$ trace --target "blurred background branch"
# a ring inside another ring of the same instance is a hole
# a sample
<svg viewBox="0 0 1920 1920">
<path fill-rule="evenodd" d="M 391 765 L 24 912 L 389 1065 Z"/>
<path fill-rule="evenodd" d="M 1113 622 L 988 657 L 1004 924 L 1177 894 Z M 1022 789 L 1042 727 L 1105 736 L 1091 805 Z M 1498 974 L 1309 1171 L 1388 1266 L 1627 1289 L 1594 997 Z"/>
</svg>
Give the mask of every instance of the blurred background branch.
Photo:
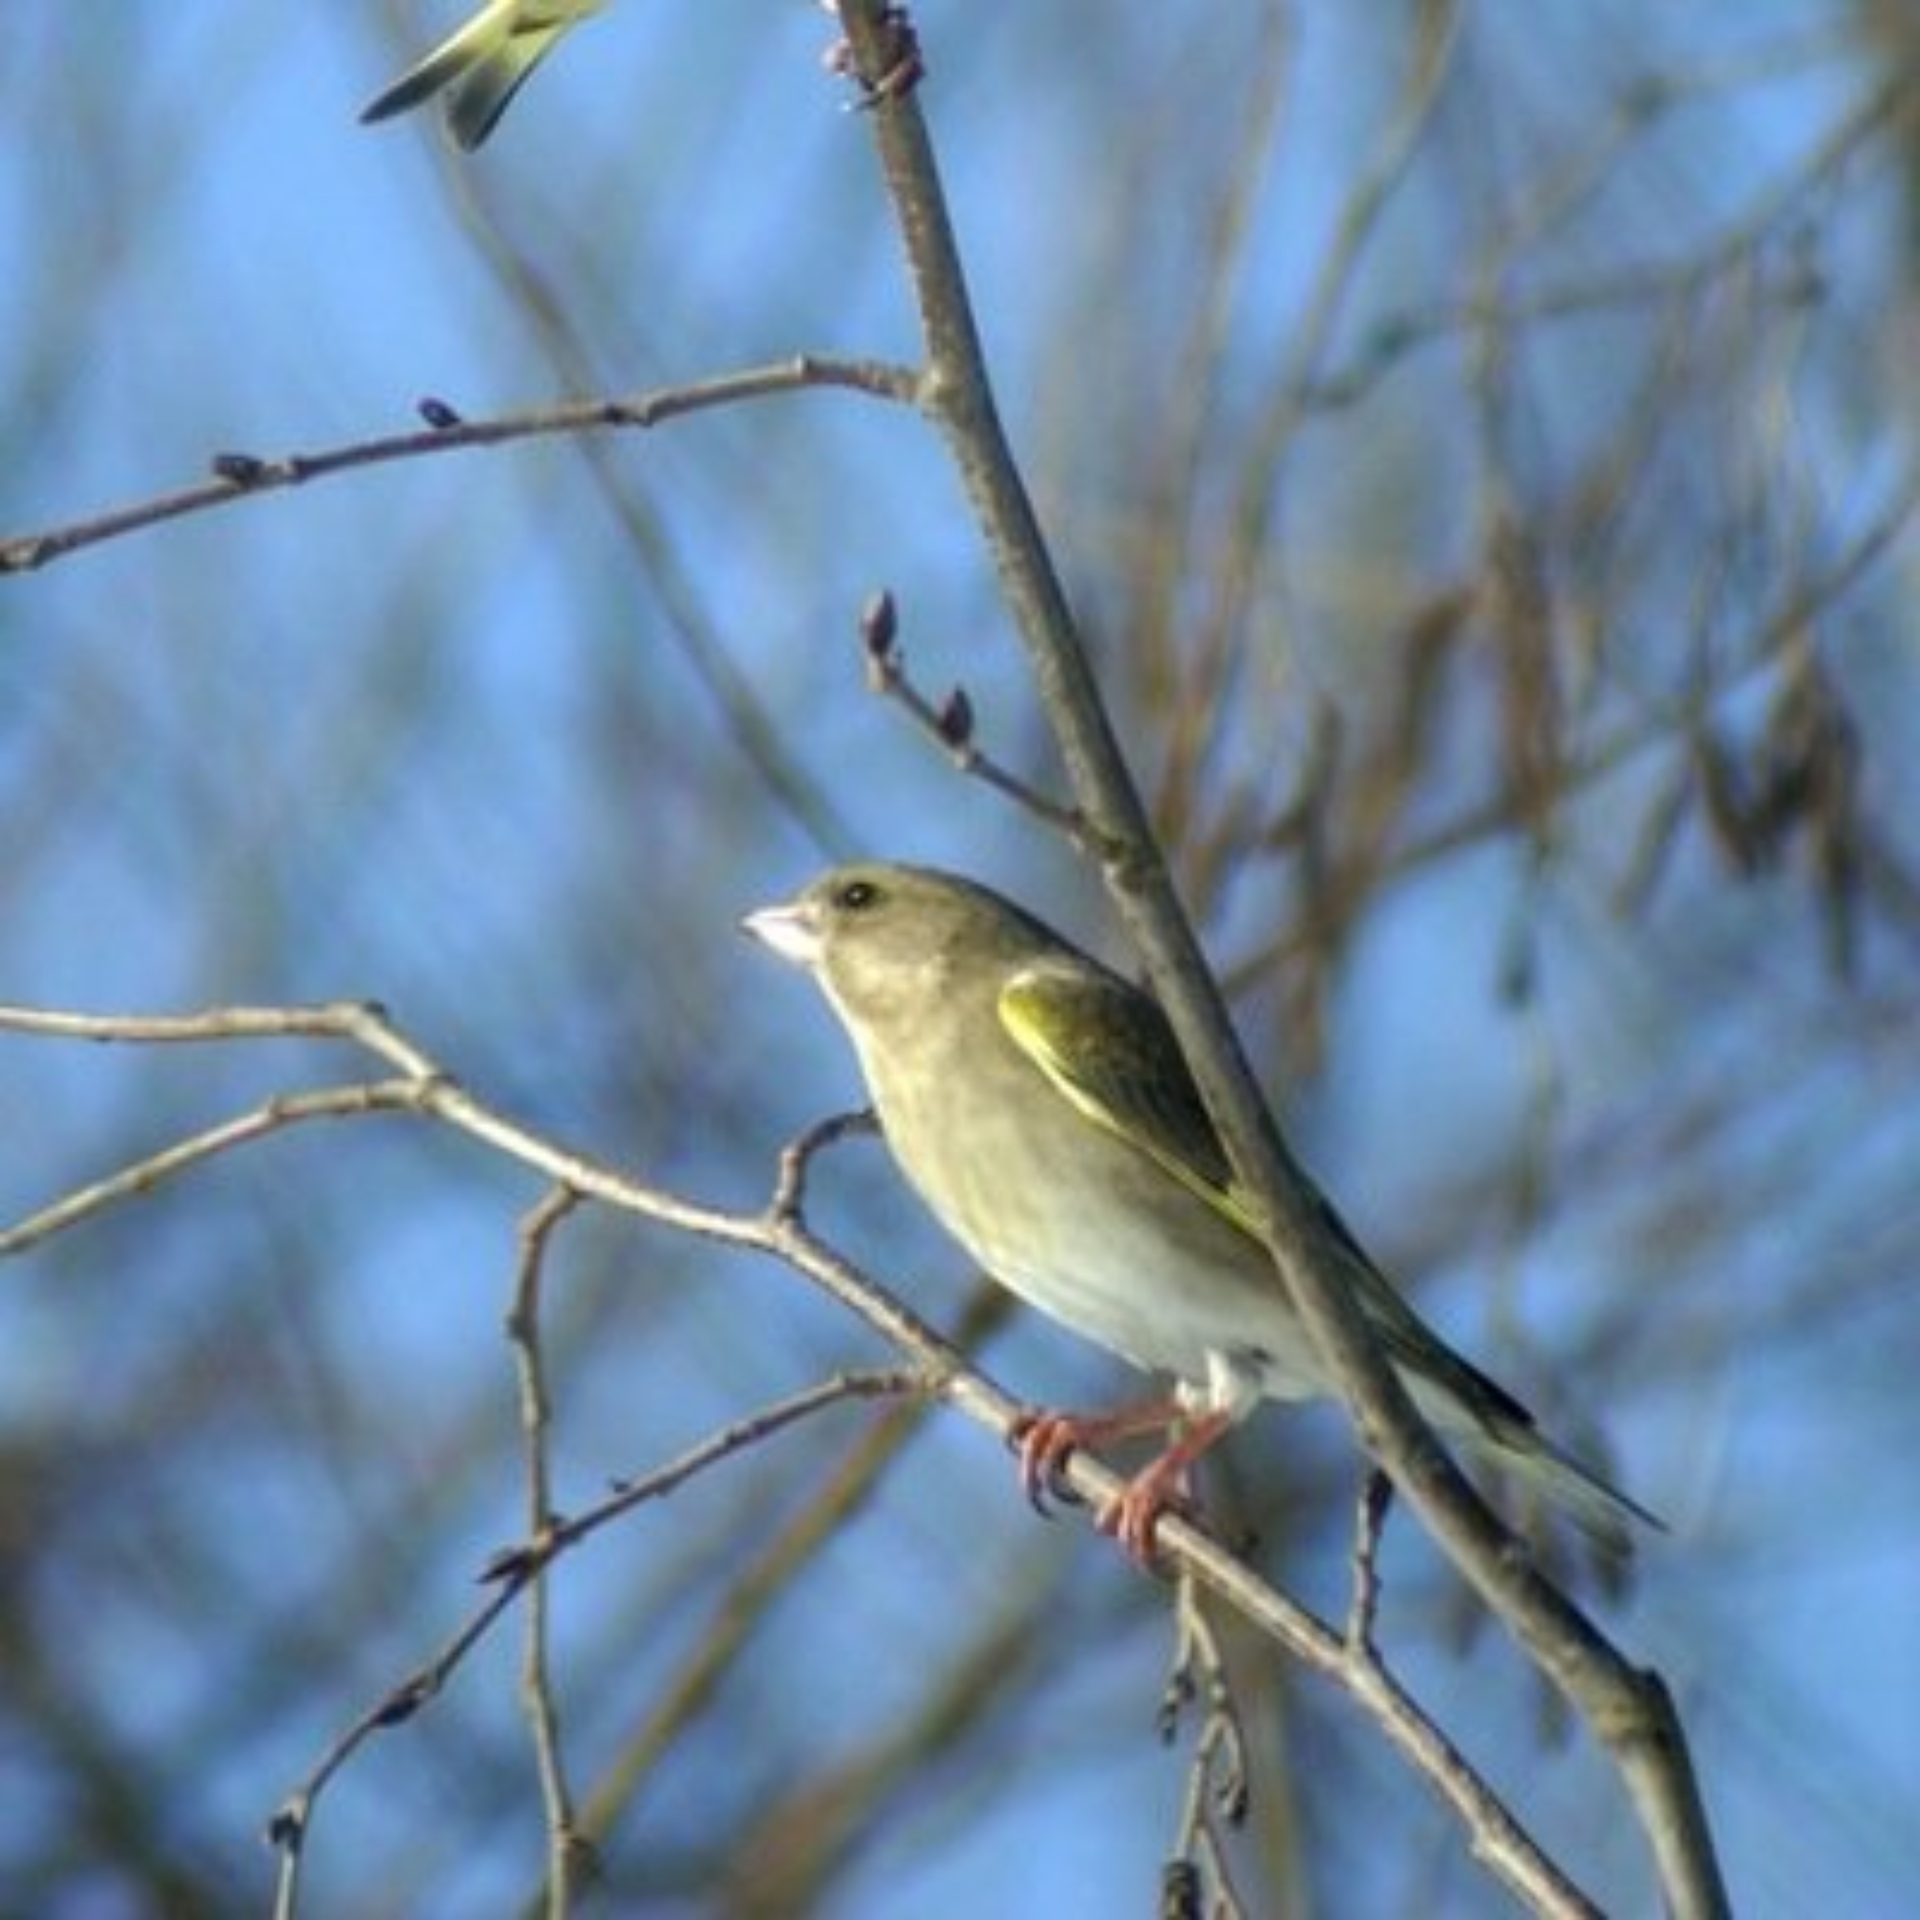
<svg viewBox="0 0 1920 1920">
<path fill-rule="evenodd" d="M 1894 1911 L 1920 1877 L 1912 1497 L 1920 1151 L 1913 1096 L 1915 267 L 1914 34 L 1865 0 L 1712 9 L 1306 9 L 1272 4 L 1209 13 L 1033 7 L 920 18 L 932 115 L 1010 430 L 1182 884 L 1304 1157 L 1435 1320 L 1677 1525 L 1608 1620 L 1677 1680 L 1742 1912 Z M 492 1104 L 672 1186 L 757 1197 L 776 1144 L 853 1091 L 830 1023 L 725 932 L 844 842 L 975 870 L 1098 945 L 1102 904 L 1069 852 L 947 768 L 862 685 L 851 616 L 881 580 L 898 594 L 922 685 L 964 685 L 994 761 L 1044 793 L 1060 786 L 949 473 L 916 418 L 827 396 L 365 472 L 0 580 L 0 1000 L 152 1008 L 376 995 Z M 50 528 L 201 472 L 212 449 L 354 445 L 431 393 L 475 421 L 780 363 L 800 345 L 897 365 L 915 347 L 862 127 L 835 109 L 808 9 L 631 1 L 579 28 L 476 159 L 444 157 L 427 121 L 359 131 L 358 105 L 448 23 L 440 8 L 130 17 L 104 39 L 72 9 L 28 8 L 0 69 L 0 227 L 21 293 L 0 375 L 0 527 Z M 419 1659 L 475 1565 L 522 1524 L 521 1434 L 498 1290 L 536 1181 L 440 1131 L 381 1121 L 287 1131 L 9 1261 L 0 1290 L 0 1737 L 5 1905 L 55 1917 L 264 1911 L 260 1817 L 351 1713 Z M 969 1422 L 928 1419 L 902 1435 L 829 1545 L 740 1624 L 600 1840 L 604 1899 L 639 1914 L 1123 1911 L 1157 1882 L 1185 1778 L 1151 1738 L 1163 1604 L 1076 1527 L 1037 1528 Z M 556 1503 L 854 1362 L 845 1317 L 773 1268 L 590 1208 L 551 1248 L 541 1318 Z M 549 1597 L 554 1694 L 584 1806 L 731 1620 L 741 1552 L 808 1509 L 849 1444 L 818 1422 L 605 1539 Z M 547 1847 L 511 1645 L 341 1778 L 309 1911 L 491 1916 L 538 1884 Z M 1238 1882 L 1253 1911 L 1503 1911 L 1445 1814 L 1396 1789 L 1367 1730 L 1296 1670 L 1238 1663 L 1260 1828 Z M 1409 1527 L 1382 1542 L 1381 1633 L 1421 1698 L 1616 1912 L 1650 1904 L 1630 1823 Z M 230 1047 L 117 1055 L 0 1034 L 1 1215 L 305 1084 L 321 1056 Z M 1239 1435 L 1214 1497 L 1306 1599 L 1345 1607 L 1355 1459 L 1334 1418 L 1269 1414 Z M 867 1150 L 833 1156 L 811 1205 L 821 1228 L 960 1325 L 958 1263 Z M 1107 1367 L 1021 1315 L 991 1336 L 991 1370 L 1038 1400 L 1100 1399 Z"/>
</svg>

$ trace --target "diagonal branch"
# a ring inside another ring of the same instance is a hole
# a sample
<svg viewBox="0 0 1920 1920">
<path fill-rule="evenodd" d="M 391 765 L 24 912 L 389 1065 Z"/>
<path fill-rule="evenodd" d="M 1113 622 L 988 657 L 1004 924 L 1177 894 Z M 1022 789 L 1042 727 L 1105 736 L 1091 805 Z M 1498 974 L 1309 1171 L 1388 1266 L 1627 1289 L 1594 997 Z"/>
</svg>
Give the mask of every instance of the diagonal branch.
<svg viewBox="0 0 1920 1920">
<path fill-rule="evenodd" d="M 374 1003 L 343 1000 L 304 1006 L 226 1008 L 179 1016 L 89 1014 L 0 1005 L 0 1031 L 114 1043 L 181 1044 L 284 1038 L 331 1040 L 361 1046 L 395 1074 L 329 1093 L 330 1115 L 399 1110 L 437 1121 L 534 1170 L 560 1190 L 680 1230 L 778 1258 L 854 1314 L 902 1357 L 906 1368 L 840 1376 L 722 1431 L 680 1460 L 616 1488 L 591 1510 L 550 1524 L 494 1558 L 487 1571 L 496 1589 L 424 1667 L 382 1698 L 337 1741 L 275 1817 L 271 1834 L 282 1853 L 279 1913 L 295 1912 L 302 1847 L 316 1798 L 340 1767 L 372 1734 L 408 1718 L 439 1691 L 467 1653 L 556 1554 L 780 1425 L 851 1395 L 922 1393 L 936 1396 L 1010 1445 L 1028 1412 L 883 1286 L 813 1233 L 801 1210 L 807 1158 L 865 1123 L 859 1115 L 817 1125 L 782 1156 L 774 1190 L 761 1210 L 736 1213 L 688 1199 L 558 1144 L 476 1098 Z M 1267 1638 L 1341 1689 L 1372 1718 L 1404 1761 L 1461 1819 L 1488 1868 L 1539 1913 L 1589 1917 L 1593 1908 L 1368 1646 L 1288 1599 L 1194 1523 L 1169 1513 L 1156 1539 L 1167 1568 L 1218 1597 Z M 307 1117 L 296 1095 L 193 1137 L 197 1151 L 162 1150 L 122 1175 L 95 1184 L 84 1209 L 57 1203 L 0 1235 L 0 1251 L 23 1252 L 59 1231 L 209 1159 Z M 1089 1513 L 1098 1511 L 1122 1489 L 1120 1477 L 1084 1451 L 1074 1451 L 1058 1472 Z M 594 1831 L 592 1805 L 580 1825 Z"/>
<path fill-rule="evenodd" d="M 249 498 L 370 466 L 529 439 L 594 431 L 650 429 L 682 415 L 781 393 L 835 387 L 902 404 L 917 398 L 914 376 L 882 362 L 797 354 L 785 360 L 681 385 L 615 398 L 579 400 L 471 421 L 442 399 L 428 396 L 418 404 L 425 428 L 313 451 L 268 456 L 226 451 L 210 458 L 211 479 L 50 528 L 0 538 L 0 575 L 33 571 L 74 552 L 159 524 L 213 510 Z"/>
<path fill-rule="evenodd" d="M 898 225 L 924 334 L 927 399 L 972 503 L 1115 903 L 1176 1033 L 1290 1298 L 1342 1390 L 1367 1449 L 1382 1462 L 1476 1590 L 1611 1751 L 1639 1813 L 1670 1907 L 1685 1920 L 1711 1920 L 1727 1911 L 1727 1900 L 1679 1719 L 1659 1677 L 1628 1662 L 1563 1594 L 1512 1551 L 1511 1538 L 1440 1449 L 1382 1355 L 1357 1302 L 1345 1292 L 1327 1227 L 1262 1101 L 1200 947 L 1185 917 L 1103 701 L 1028 494 L 1000 421 L 929 137 L 913 93 L 877 99 L 868 118 Z M 840 10 L 857 71 L 871 77 L 887 71 L 893 35 L 881 0 L 844 0 Z"/>
</svg>

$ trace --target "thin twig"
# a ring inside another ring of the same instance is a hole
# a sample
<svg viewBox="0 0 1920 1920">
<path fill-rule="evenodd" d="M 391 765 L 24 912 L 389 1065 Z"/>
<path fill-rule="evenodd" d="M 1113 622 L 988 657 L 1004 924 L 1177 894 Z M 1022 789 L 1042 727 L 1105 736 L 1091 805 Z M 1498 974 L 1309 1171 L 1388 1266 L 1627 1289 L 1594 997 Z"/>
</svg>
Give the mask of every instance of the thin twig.
<svg viewBox="0 0 1920 1920">
<path fill-rule="evenodd" d="M 77 551 L 170 521 L 346 472 L 399 461 L 547 436 L 654 428 L 682 415 L 785 393 L 833 386 L 903 405 L 919 399 L 919 381 L 911 371 L 888 363 L 799 354 L 779 362 L 622 397 L 576 401 L 468 421 L 444 400 L 430 396 L 418 403 L 426 428 L 307 452 L 271 456 L 226 451 L 210 458 L 214 478 L 43 530 L 0 538 L 0 575 L 32 571 Z"/>
<path fill-rule="evenodd" d="M 594 1869 L 593 1848 L 577 1826 L 561 1748 L 558 1710 L 550 1674 L 548 1589 L 544 1562 L 530 1578 L 523 1628 L 521 1690 L 528 1717 L 545 1812 L 548 1854 L 544 1909 L 548 1920 L 567 1920 L 575 1889 Z M 515 1361 L 526 1463 L 528 1538 L 545 1540 L 558 1516 L 553 1509 L 548 1441 L 551 1414 L 540 1333 L 540 1296 L 545 1254 L 553 1232 L 581 1201 L 575 1190 L 558 1184 L 521 1219 L 514 1293 L 505 1324 Z"/>
<path fill-rule="evenodd" d="M 813 1157 L 828 1146 L 855 1134 L 870 1135 L 879 1133 L 879 1120 L 873 1109 L 865 1108 L 837 1114 L 811 1126 L 779 1152 L 774 1190 L 769 1202 L 769 1213 L 782 1220 L 797 1220 L 803 1212 L 808 1173 Z"/>
<path fill-rule="evenodd" d="M 282 1855 L 282 1890 L 292 1884 L 319 1799 L 341 1768 L 372 1735 L 404 1723 L 439 1694 L 496 1621 L 551 1564 L 614 1519 L 648 1501 L 662 1498 L 699 1474 L 812 1415 L 851 1400 L 895 1395 L 919 1390 L 923 1383 L 917 1372 L 894 1369 L 840 1373 L 730 1423 L 667 1464 L 619 1485 L 615 1493 L 571 1520 L 557 1517 L 525 1540 L 492 1556 L 481 1573 L 491 1592 L 419 1668 L 398 1683 L 338 1735 L 304 1779 L 289 1793 L 268 1824 L 267 1837 Z M 293 1907 L 276 1905 L 276 1915 L 291 1914 Z"/>
<path fill-rule="evenodd" d="M 1175 1582 L 1175 1652 L 1159 1715 L 1161 1737 L 1171 1740 L 1183 1709 L 1196 1703 L 1200 1711 L 1187 1770 L 1174 1849 L 1162 1872 L 1166 1903 L 1191 1891 L 1208 1912 L 1229 1920 L 1244 1920 L 1247 1910 L 1233 1884 L 1223 1826 L 1236 1827 L 1245 1822 L 1250 1792 L 1246 1737 L 1217 1633 L 1202 1604 L 1198 1585 L 1185 1571 Z"/>
<path fill-rule="evenodd" d="M 1378 1566 L 1378 1552 L 1393 1494 L 1392 1480 L 1377 1468 L 1370 1468 L 1365 1476 L 1357 1503 L 1352 1558 L 1353 1574 L 1346 1633 L 1348 1645 L 1357 1651 L 1372 1650 L 1381 1587 Z"/>
<path fill-rule="evenodd" d="M 345 1084 L 274 1096 L 231 1118 L 182 1139 L 111 1174 L 72 1191 L 0 1232 L 0 1257 L 18 1254 L 122 1201 L 143 1196 L 175 1176 L 204 1161 L 265 1136 L 313 1120 L 358 1117 L 373 1113 L 417 1110 L 421 1103 L 421 1082 L 399 1079 Z"/>
<path fill-rule="evenodd" d="M 1083 813 L 1053 800 L 991 759 L 978 744 L 976 712 L 964 688 L 956 684 L 938 705 L 921 692 L 907 672 L 905 658 L 897 643 L 897 611 L 892 595 L 883 590 L 871 596 L 860 614 L 861 639 L 869 689 L 896 702 L 951 760 L 960 772 L 981 782 L 1062 835 L 1087 855 L 1098 858 L 1101 848 Z"/>
</svg>

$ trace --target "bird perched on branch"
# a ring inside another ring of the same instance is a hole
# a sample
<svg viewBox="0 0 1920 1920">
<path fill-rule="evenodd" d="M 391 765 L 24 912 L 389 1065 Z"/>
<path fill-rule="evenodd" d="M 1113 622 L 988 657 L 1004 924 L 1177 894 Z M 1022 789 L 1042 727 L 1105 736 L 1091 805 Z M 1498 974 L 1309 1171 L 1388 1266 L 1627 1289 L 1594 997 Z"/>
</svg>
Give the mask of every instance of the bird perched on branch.
<svg viewBox="0 0 1920 1920">
<path fill-rule="evenodd" d="M 442 93 L 448 126 L 462 150 L 473 151 L 484 142 L 533 69 L 567 30 L 599 9 L 605 0 L 489 0 L 473 16 L 374 99 L 360 114 L 362 123 L 376 122 L 411 109 Z"/>
<path fill-rule="evenodd" d="M 852 1040 L 893 1156 L 933 1213 L 990 1274 L 1045 1313 L 1145 1370 L 1173 1376 L 1175 1396 L 1104 1416 L 1035 1415 L 1019 1437 L 1023 1480 L 1036 1499 L 1073 1446 L 1155 1428 L 1176 1436 L 1099 1519 L 1138 1559 L 1150 1559 L 1154 1525 L 1199 1456 L 1261 1401 L 1337 1393 L 1241 1200 L 1226 1156 L 1159 1004 L 1004 898 L 959 876 L 901 865 L 867 862 L 830 869 L 788 900 L 747 915 L 743 929 L 815 978 Z M 1604 1545 L 1624 1550 L 1634 1525 L 1660 1523 L 1544 1436 L 1520 1402 L 1444 1344 L 1372 1263 L 1327 1201 L 1297 1172 L 1327 1229 L 1324 1242 L 1410 1395 L 1429 1422 L 1472 1455 L 1531 1484 Z"/>
</svg>

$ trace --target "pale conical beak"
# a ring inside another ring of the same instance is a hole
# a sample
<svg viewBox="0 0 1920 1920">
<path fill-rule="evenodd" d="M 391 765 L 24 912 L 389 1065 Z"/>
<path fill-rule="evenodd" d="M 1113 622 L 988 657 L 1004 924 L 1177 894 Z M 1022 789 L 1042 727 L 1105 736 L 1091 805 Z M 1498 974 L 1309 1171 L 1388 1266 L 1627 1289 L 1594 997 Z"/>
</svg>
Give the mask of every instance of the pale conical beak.
<svg viewBox="0 0 1920 1920">
<path fill-rule="evenodd" d="M 790 963 L 807 969 L 815 966 L 821 958 L 822 939 L 814 914 L 805 902 L 791 901 L 760 908 L 743 916 L 739 923 L 741 930 Z"/>
</svg>

